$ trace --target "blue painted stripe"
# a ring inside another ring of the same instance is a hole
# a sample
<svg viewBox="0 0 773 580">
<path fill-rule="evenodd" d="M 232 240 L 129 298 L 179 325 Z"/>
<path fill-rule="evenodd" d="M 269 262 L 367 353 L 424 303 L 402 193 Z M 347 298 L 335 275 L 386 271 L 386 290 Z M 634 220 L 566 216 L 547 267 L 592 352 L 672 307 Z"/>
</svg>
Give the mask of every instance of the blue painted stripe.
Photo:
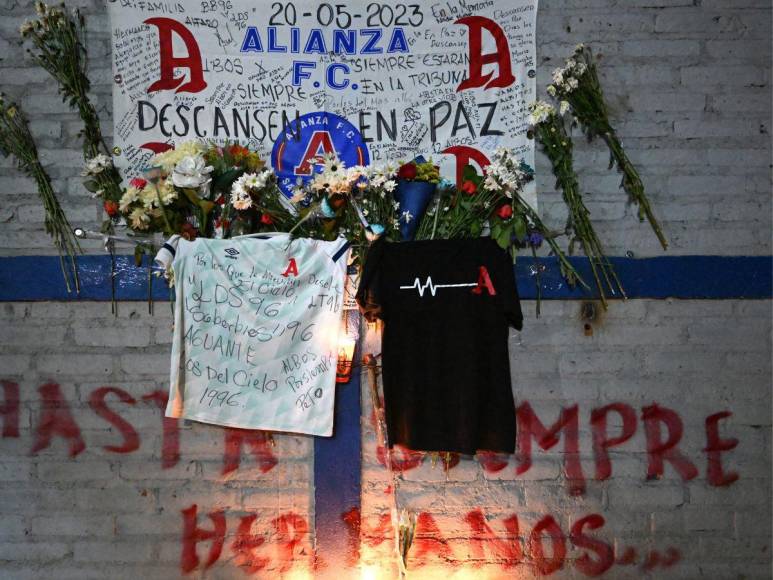
<svg viewBox="0 0 773 580">
<path fill-rule="evenodd" d="M 316 553 L 326 562 L 347 563 L 348 550 L 352 549 L 348 541 L 349 531 L 343 517 L 353 509 L 360 511 L 361 476 L 360 391 L 360 367 L 354 367 L 349 384 L 337 384 L 335 405 L 334 434 L 331 438 L 318 437 L 314 438 L 314 482 L 315 504 L 314 508 Z M 353 360 L 358 361 L 361 356 L 356 348 Z"/>
<path fill-rule="evenodd" d="M 629 298 L 731 299 L 735 298 L 760 299 L 773 297 L 773 259 L 769 256 L 669 256 L 665 257 L 634 259 L 630 258 L 611 258 Z M 57 256 L 41 256 L 0 257 L 0 301 L 32 301 L 73 299 L 106 301 L 111 299 L 110 270 L 110 257 L 105 255 L 91 255 L 78 258 L 81 283 L 80 297 L 67 293 Z M 146 300 L 148 293 L 148 259 L 140 269 L 134 265 L 134 258 L 130 256 L 116 256 L 116 295 L 118 300 Z M 545 258 L 540 261 L 545 267 L 542 277 L 542 299 L 583 299 L 594 295 L 579 288 L 569 288 L 561 276 L 555 258 Z M 532 258 L 518 258 L 516 270 L 519 291 L 523 299 L 536 299 Z M 153 287 L 154 300 L 169 300 L 169 290 L 165 282 L 155 277 Z M 587 281 L 592 280 L 587 259 L 576 257 L 570 259 Z"/>
</svg>

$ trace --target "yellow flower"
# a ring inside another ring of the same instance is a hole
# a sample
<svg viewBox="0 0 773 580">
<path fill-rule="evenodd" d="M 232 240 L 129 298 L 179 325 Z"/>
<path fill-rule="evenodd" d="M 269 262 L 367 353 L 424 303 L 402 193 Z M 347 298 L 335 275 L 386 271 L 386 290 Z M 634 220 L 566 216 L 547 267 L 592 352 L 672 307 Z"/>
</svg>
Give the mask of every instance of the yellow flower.
<svg viewBox="0 0 773 580">
<path fill-rule="evenodd" d="M 8 117 L 12 119 L 16 116 L 17 110 L 15 106 L 12 106 L 7 109 L 6 113 Z"/>
</svg>

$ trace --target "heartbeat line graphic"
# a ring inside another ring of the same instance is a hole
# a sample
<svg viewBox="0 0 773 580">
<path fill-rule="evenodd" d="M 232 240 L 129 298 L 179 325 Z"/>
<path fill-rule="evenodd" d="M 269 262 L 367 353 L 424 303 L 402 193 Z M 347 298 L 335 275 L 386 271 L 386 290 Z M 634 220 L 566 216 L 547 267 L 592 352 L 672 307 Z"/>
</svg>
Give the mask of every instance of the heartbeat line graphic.
<svg viewBox="0 0 773 580">
<path fill-rule="evenodd" d="M 428 288 L 433 298 L 436 294 L 437 289 L 442 288 L 469 287 L 477 286 L 477 283 L 446 284 L 434 284 L 430 275 L 428 276 L 425 283 L 423 285 L 418 277 L 416 277 L 412 285 L 405 285 L 398 287 L 401 289 L 416 289 L 420 297 L 423 297 Z"/>
</svg>

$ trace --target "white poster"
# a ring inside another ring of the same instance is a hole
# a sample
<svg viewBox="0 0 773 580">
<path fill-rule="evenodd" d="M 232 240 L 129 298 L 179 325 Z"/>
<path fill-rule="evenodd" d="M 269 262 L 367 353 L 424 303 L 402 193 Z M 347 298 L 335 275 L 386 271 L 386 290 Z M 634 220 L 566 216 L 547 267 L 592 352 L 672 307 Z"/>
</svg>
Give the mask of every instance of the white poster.
<svg viewBox="0 0 773 580">
<path fill-rule="evenodd" d="M 497 146 L 511 148 L 533 167 L 533 141 L 527 138 L 528 103 L 534 100 L 536 0 L 501 0 L 421 2 L 338 0 L 334 2 L 230 0 L 118 0 L 110 3 L 113 49 L 115 143 L 120 151 L 118 163 L 132 174 L 141 171 L 152 154 L 181 141 L 197 138 L 220 143 L 236 141 L 260 152 L 272 164 L 284 189 L 311 176 L 315 164 L 308 162 L 321 153 L 335 151 L 348 165 L 410 160 L 418 155 L 434 159 L 446 179 L 458 179 L 467 162 L 483 169 Z"/>
</svg>

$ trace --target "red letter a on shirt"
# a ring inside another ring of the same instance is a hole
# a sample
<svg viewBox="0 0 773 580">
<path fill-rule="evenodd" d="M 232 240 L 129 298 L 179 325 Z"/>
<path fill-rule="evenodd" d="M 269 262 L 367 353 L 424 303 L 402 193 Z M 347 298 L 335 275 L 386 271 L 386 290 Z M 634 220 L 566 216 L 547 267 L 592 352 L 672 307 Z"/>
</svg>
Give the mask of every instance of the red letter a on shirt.
<svg viewBox="0 0 773 580">
<path fill-rule="evenodd" d="M 286 269 L 282 275 L 283 277 L 287 277 L 291 275 L 297 277 L 299 273 L 295 258 L 290 258 L 289 263 Z"/>
<path fill-rule="evenodd" d="M 479 266 L 479 276 L 477 286 L 473 288 L 472 293 L 477 294 L 482 294 L 484 286 L 490 296 L 496 295 L 496 292 L 489 275 L 487 270 L 485 266 Z"/>
</svg>

